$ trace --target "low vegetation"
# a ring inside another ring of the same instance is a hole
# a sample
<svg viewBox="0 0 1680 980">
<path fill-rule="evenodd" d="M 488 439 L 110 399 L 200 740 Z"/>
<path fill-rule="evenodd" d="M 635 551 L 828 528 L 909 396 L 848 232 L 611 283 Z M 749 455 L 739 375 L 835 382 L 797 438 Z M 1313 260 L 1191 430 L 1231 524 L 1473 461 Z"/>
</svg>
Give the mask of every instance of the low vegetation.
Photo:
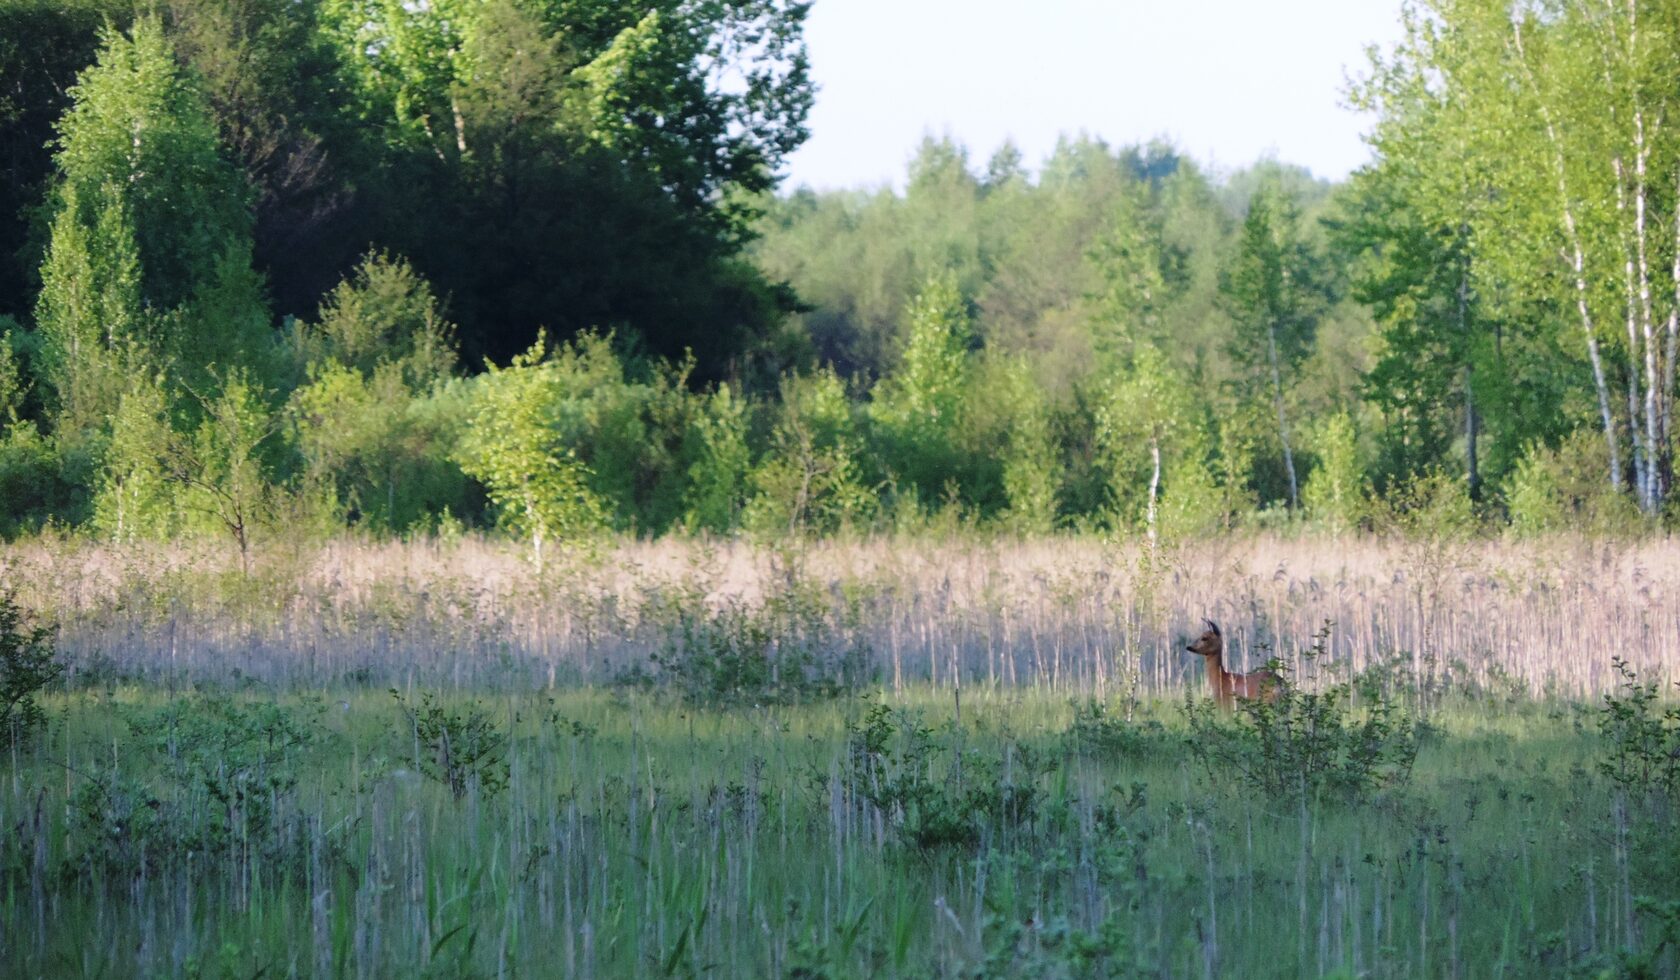
<svg viewBox="0 0 1680 980">
<path fill-rule="evenodd" d="M 254 591 L 199 593 L 203 571 L 152 576 L 165 555 L 130 554 L 128 567 L 81 565 L 151 625 L 126 636 L 77 618 L 67 591 L 26 588 L 10 607 L 35 661 L 31 737 L 11 743 L 0 800 L 0 918 L 6 974 L 567 975 L 953 976 L 1296 975 L 1672 975 L 1680 966 L 1680 855 L 1671 842 L 1677 720 L 1662 662 L 1608 657 L 1579 677 L 1545 677 L 1546 652 L 1487 645 L 1481 662 L 1397 650 L 1371 597 L 1393 580 L 1406 551 L 1261 541 L 1256 555 L 1288 555 L 1304 572 L 1253 576 L 1229 553 L 1215 570 L 1107 558 L 1087 571 L 1064 549 L 1043 567 L 1030 545 L 922 542 L 937 575 L 909 575 L 868 542 L 793 556 L 695 549 L 659 557 L 630 542 L 591 558 L 596 591 L 536 574 L 511 543 L 499 564 L 461 544 L 431 574 L 425 546 L 315 554 L 338 584 L 330 596 L 311 593 L 298 567 L 218 572 Z M 1552 571 L 1498 579 L 1532 617 L 1554 607 L 1577 618 L 1666 604 L 1674 567 L 1645 545 L 1609 557 L 1629 584 L 1571 593 L 1559 541 Z M 1276 698 L 1218 707 L 1185 644 L 1200 621 L 1178 613 L 1161 586 L 1177 573 L 1183 601 L 1210 602 L 1196 588 L 1249 586 L 1242 609 L 1224 614 L 1234 667 L 1264 662 L 1284 679 Z M 446 649 L 439 609 L 459 603 L 442 571 L 464 560 L 514 576 L 486 593 L 506 607 L 462 607 Z M 341 645 L 306 657 L 275 638 L 305 617 Z M 541 610 L 554 675 L 548 680 L 535 642 L 495 621 Z M 194 652 L 194 636 L 265 651 L 271 667 Z M 13 549 L 5 561 L 50 584 L 53 565 Z M 1443 574 L 1442 609 L 1478 574 L 1458 566 Z M 998 577 L 1016 565 L 1044 580 L 1042 598 Z M 1401 575 L 1394 608 L 1417 613 L 1415 577 Z M 1304 571 L 1328 559 L 1346 570 L 1332 588 Z M 215 597 L 217 621 L 190 610 Z"/>
</svg>

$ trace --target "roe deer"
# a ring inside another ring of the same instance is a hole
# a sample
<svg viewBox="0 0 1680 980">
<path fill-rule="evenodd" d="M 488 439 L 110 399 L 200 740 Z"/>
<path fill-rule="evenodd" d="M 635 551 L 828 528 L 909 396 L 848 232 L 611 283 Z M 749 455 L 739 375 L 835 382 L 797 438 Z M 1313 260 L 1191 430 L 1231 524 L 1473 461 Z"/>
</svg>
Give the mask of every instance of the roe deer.
<svg viewBox="0 0 1680 980">
<path fill-rule="evenodd" d="M 1212 620 L 1204 620 L 1208 627 L 1195 642 L 1185 649 L 1204 658 L 1209 685 L 1219 706 L 1227 710 L 1234 708 L 1236 699 L 1272 701 L 1277 699 L 1282 680 L 1274 671 L 1264 669 L 1244 674 L 1231 673 L 1225 670 L 1223 662 L 1224 642 L 1218 626 Z"/>
</svg>

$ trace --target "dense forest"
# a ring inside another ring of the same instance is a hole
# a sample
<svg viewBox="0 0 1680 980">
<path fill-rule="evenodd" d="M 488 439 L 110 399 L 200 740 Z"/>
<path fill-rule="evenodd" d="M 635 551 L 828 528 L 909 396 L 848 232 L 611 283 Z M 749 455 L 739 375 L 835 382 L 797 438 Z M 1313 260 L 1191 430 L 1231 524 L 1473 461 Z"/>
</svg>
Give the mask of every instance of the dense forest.
<svg viewBox="0 0 1680 980">
<path fill-rule="evenodd" d="M 219 535 L 241 550 L 270 533 L 417 533 L 499 525 L 544 550 L 599 530 L 819 533 L 950 524 L 1033 532 L 1076 527 L 1179 537 L 1239 526 L 1379 528 L 1417 516 L 1536 532 L 1563 527 L 1635 531 L 1672 521 L 1674 374 L 1680 313 L 1680 12 L 1667 4 L 1419 0 L 1406 6 L 1403 42 L 1372 54 L 1347 95 L 1371 114 L 1373 162 L 1338 184 L 1275 160 L 1214 174 L 1165 144 L 1119 146 L 1073 135 L 1037 165 L 1007 144 L 981 162 L 955 140 L 929 137 L 913 155 L 903 187 L 820 192 L 781 186 L 815 97 L 802 31 L 810 4 L 786 0 L 224 0 L 0 0 L 0 535 L 52 528 L 117 540 Z"/>
</svg>

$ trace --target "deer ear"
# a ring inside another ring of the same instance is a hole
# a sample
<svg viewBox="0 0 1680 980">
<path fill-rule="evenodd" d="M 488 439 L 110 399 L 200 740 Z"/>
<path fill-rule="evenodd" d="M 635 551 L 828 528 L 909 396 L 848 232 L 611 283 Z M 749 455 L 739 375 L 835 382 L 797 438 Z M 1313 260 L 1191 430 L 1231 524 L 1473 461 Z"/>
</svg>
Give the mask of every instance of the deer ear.
<svg viewBox="0 0 1680 980">
<path fill-rule="evenodd" d="M 1210 631 L 1217 637 L 1223 637 L 1218 626 L 1215 622 L 1210 619 L 1203 619 Z"/>
</svg>

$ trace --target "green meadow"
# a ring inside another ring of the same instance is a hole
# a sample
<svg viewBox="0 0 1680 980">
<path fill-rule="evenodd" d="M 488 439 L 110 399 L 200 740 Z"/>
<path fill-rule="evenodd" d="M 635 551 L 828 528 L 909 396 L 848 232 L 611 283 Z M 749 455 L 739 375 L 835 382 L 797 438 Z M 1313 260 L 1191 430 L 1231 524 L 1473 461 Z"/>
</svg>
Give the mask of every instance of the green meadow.
<svg viewBox="0 0 1680 980">
<path fill-rule="evenodd" d="M 1359 798 L 1328 788 L 1272 796 L 1196 758 L 1181 702 L 1151 700 L 1130 720 L 1044 692 L 964 691 L 959 722 L 954 692 L 924 688 L 788 707 L 692 708 L 660 697 L 596 689 L 446 697 L 433 704 L 447 715 L 486 718 L 502 747 L 473 761 L 458 794 L 398 700 L 386 692 L 338 691 L 259 697 L 116 687 L 53 697 L 47 707 L 61 722 L 42 751 L 15 759 L 3 798 L 7 975 L 440 976 L 1527 976 L 1610 970 L 1630 975 L 1671 975 L 1680 854 L 1667 805 L 1623 793 L 1597 769 L 1605 757 L 1594 707 L 1555 701 L 1500 705 L 1456 700 L 1432 711 L 1408 780 Z"/>
<path fill-rule="evenodd" d="M 599 670 L 574 662 L 548 682 L 505 637 L 472 668 L 386 659 L 378 637 L 406 630 L 418 658 L 439 626 L 393 597 L 432 573 L 412 546 L 407 565 L 365 550 L 336 572 L 338 612 L 362 631 L 337 660 L 285 649 L 328 600 L 304 576 L 290 583 L 293 614 L 273 615 L 278 578 L 254 582 L 243 612 L 218 604 L 218 633 L 193 619 L 210 581 L 113 570 L 102 593 L 64 602 L 50 645 L 65 669 L 35 693 L 39 725 L 12 723 L 0 790 L 0 971 L 9 976 L 637 976 L 904 977 L 1313 976 L 1392 977 L 1672 976 L 1680 966 L 1680 841 L 1674 836 L 1680 718 L 1651 668 L 1606 666 L 1601 691 L 1527 682 L 1521 668 L 1422 667 L 1408 655 L 1355 664 L 1357 621 L 1298 633 L 1286 618 L 1320 613 L 1294 575 L 1254 579 L 1251 611 L 1275 598 L 1276 646 L 1231 652 L 1251 663 L 1267 653 L 1292 682 L 1279 702 L 1219 713 L 1181 642 L 1192 626 L 1171 605 L 1201 597 L 1155 591 L 1138 556 L 1068 545 L 1035 559 L 1029 547 L 946 542 L 898 565 L 868 542 L 811 554 L 795 575 L 773 564 L 751 590 L 723 599 L 736 558 L 675 563 L 636 549 L 578 560 L 613 589 L 618 618 L 581 611 L 545 657 L 612 648 L 624 656 Z M 1035 560 L 1139 600 L 1134 646 L 1079 652 L 1046 611 L 1105 618 L 1113 606 L 1073 592 L 1006 615 L 1032 588 L 990 593 L 921 573 L 915 562 L 1033 580 Z M 1379 604 L 1393 553 L 1370 543 L 1339 594 Z M 1433 607 L 1452 617 L 1489 556 L 1505 553 L 1491 546 L 1465 558 Z M 980 620 L 968 603 L 997 603 L 997 657 L 972 640 L 947 646 L 948 631 Z M 231 650 L 219 671 L 184 635 L 264 649 L 270 671 Z M 1644 567 L 1645 588 L 1666 599 L 1663 553 L 1645 546 L 1616 559 Z M 1234 588 L 1251 577 L 1202 568 L 1186 554 L 1178 573 L 1204 587 Z M 1506 584 L 1525 603 L 1550 603 L 1566 582 Z M 14 550 L 8 559 L 49 584 L 58 565 Z M 6 666 L 16 678 L 31 633 L 14 623 Z M 1255 542 L 1307 565 L 1321 546 Z M 526 581 L 522 602 L 582 602 Z M 899 588 L 902 619 L 868 604 Z M 488 570 L 494 555 L 463 550 L 454 556 Z M 1085 560 L 1107 565 L 1109 578 L 1076 573 Z M 137 609 L 159 619 L 149 634 L 133 627 Z M 506 627 L 472 619 L 456 637 Z M 346 588 L 353 569 L 384 588 Z M 940 654 L 927 659 L 910 648 L 918 634 Z"/>
</svg>

